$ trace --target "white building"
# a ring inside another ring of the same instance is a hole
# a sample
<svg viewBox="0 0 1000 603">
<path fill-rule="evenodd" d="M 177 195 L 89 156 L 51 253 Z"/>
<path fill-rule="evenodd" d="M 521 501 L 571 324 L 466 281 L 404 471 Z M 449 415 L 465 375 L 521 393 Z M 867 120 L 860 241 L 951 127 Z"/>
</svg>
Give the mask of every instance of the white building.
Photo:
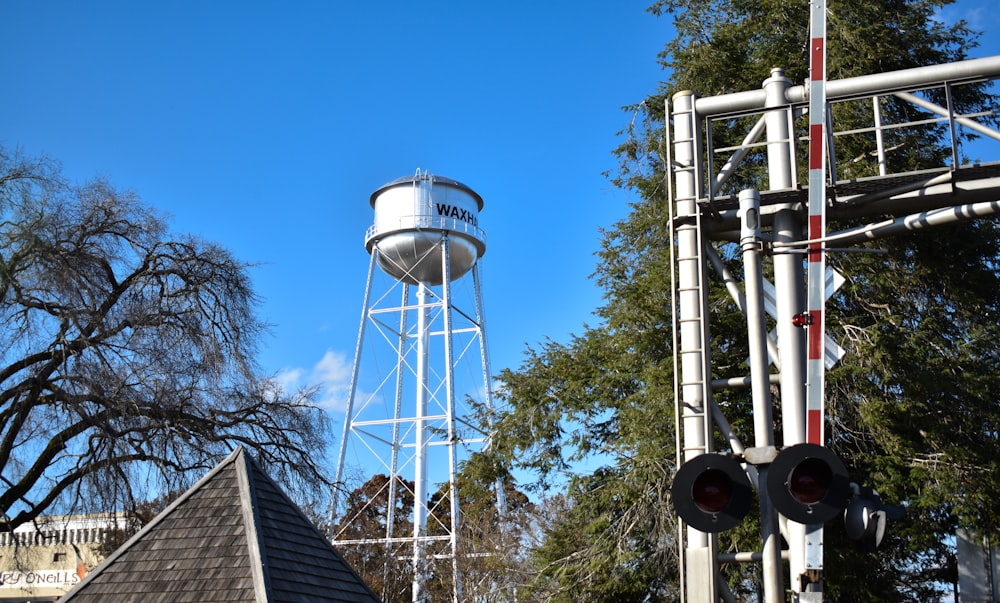
<svg viewBox="0 0 1000 603">
<path fill-rule="evenodd" d="M 101 545 L 116 531 L 116 518 L 105 516 L 65 516 L 43 518 L 36 522 L 22 525 L 12 531 L 0 531 L 0 602 L 53 601 L 64 594 L 102 560 Z"/>
</svg>

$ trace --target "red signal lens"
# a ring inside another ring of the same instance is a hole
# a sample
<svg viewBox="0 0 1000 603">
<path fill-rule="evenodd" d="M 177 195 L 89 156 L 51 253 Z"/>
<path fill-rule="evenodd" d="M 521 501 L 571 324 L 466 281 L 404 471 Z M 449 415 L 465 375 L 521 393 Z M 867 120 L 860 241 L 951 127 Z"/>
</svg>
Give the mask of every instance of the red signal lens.
<svg viewBox="0 0 1000 603">
<path fill-rule="evenodd" d="M 733 528 L 741 522 L 751 508 L 752 488 L 745 469 L 736 458 L 720 454 L 709 453 L 698 455 L 686 461 L 678 468 L 670 488 L 670 498 L 677 515 L 690 527 L 706 533 L 717 533 Z"/>
<path fill-rule="evenodd" d="M 821 459 L 813 458 L 806 458 L 793 469 L 789 478 L 788 487 L 790 494 L 797 500 L 806 504 L 811 504 L 819 502 L 826 496 L 833 478 L 833 474 L 829 465 Z"/>
<path fill-rule="evenodd" d="M 844 512 L 850 490 L 850 481 L 844 464 L 829 448 L 811 443 L 800 443 L 788 447 L 779 452 L 767 470 L 766 478 L 766 491 L 773 505 L 781 515 L 794 522 L 809 525 L 823 524 Z"/>
<path fill-rule="evenodd" d="M 695 480 L 692 487 L 692 498 L 696 505 L 702 510 L 709 513 L 716 513 L 722 511 L 729 504 L 733 494 L 733 485 L 728 475 L 723 471 L 716 469 L 710 469 L 701 473 Z"/>
</svg>

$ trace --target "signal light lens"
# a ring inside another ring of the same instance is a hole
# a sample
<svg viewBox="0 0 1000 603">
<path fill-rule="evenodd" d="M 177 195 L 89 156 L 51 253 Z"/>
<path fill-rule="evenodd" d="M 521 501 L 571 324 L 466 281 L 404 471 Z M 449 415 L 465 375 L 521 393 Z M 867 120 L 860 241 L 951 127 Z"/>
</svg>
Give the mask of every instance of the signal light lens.
<svg viewBox="0 0 1000 603">
<path fill-rule="evenodd" d="M 752 489 L 746 472 L 738 461 L 733 458 L 719 454 L 701 454 L 682 464 L 678 469 L 671 487 L 671 499 L 678 516 L 691 527 L 707 533 L 716 533 L 732 528 L 742 521 L 749 510 L 752 497 Z"/>
<path fill-rule="evenodd" d="M 703 472 L 695 479 L 692 489 L 692 497 L 696 505 L 705 512 L 716 513 L 724 509 L 729 503 L 732 497 L 733 487 L 732 481 L 723 471 L 716 469 L 710 469 Z"/>
<path fill-rule="evenodd" d="M 811 504 L 819 502 L 826 496 L 833 478 L 832 470 L 828 464 L 817 458 L 807 458 L 794 467 L 789 477 L 788 486 L 789 491 L 794 498 L 802 503 Z"/>
<path fill-rule="evenodd" d="M 842 462 L 830 449 L 814 444 L 799 444 L 781 450 L 766 471 L 766 490 L 775 508 L 788 519 L 803 524 L 822 524 L 842 513 L 846 506 L 850 487 L 846 470 Z"/>
</svg>

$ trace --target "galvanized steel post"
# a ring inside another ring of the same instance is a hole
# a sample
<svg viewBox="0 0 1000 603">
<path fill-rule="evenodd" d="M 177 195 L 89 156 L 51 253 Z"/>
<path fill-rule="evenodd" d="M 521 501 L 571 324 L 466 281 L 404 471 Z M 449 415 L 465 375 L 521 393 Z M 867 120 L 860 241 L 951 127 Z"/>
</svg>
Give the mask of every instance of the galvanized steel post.
<svg viewBox="0 0 1000 603">
<path fill-rule="evenodd" d="M 694 92 L 686 91 L 673 96 L 674 136 L 673 160 L 678 167 L 675 173 L 675 206 L 678 291 L 677 317 L 680 333 L 678 354 L 680 358 L 680 406 L 683 432 L 683 461 L 711 451 L 712 447 L 709 380 L 709 357 L 705 292 L 705 268 L 701 252 L 701 237 L 697 201 L 700 184 L 700 136 L 697 132 L 697 116 L 694 110 Z M 686 545 L 684 549 L 686 603 L 717 603 L 718 571 L 716 564 L 716 541 L 714 536 L 689 527 L 686 531 Z"/>
<path fill-rule="evenodd" d="M 751 375 L 751 391 L 754 416 L 755 446 L 764 449 L 774 447 L 774 437 L 768 363 L 767 333 L 763 303 L 763 276 L 761 259 L 760 214 L 760 200 L 758 190 L 748 189 L 740 192 L 739 196 L 741 221 L 742 225 L 740 243 L 743 259 Z M 777 514 L 763 488 L 759 487 L 760 518 L 762 538 L 762 559 L 764 599 L 765 603 L 781 603 L 784 599 L 784 587 L 781 560 L 781 542 L 778 526 Z M 759 485 L 767 482 L 767 465 L 757 467 Z"/>
</svg>

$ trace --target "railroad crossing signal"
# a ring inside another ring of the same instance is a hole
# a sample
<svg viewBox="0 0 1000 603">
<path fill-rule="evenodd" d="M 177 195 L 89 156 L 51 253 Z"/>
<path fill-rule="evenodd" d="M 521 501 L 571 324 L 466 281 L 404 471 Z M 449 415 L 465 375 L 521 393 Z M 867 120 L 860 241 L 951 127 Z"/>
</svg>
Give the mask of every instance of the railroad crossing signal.
<svg viewBox="0 0 1000 603">
<path fill-rule="evenodd" d="M 715 533 L 727 530 L 739 524 L 750 509 L 752 490 L 747 474 L 738 461 L 732 457 L 714 453 L 699 455 L 681 465 L 676 474 L 671 489 L 671 496 L 676 512 L 690 526 L 704 532 Z"/>
<path fill-rule="evenodd" d="M 849 539 L 853 540 L 862 551 L 871 552 L 879 547 L 885 535 L 887 522 L 890 519 L 897 520 L 902 518 L 905 512 L 903 507 L 884 504 L 878 493 L 872 488 L 859 486 L 852 484 L 853 495 L 844 513 L 844 524 L 846 533 Z"/>
<path fill-rule="evenodd" d="M 824 362 L 827 369 L 831 368 L 847 353 L 832 337 L 824 334 Z M 831 267 L 827 266 L 825 272 L 824 296 L 827 301 L 846 281 L 845 277 Z M 776 290 L 774 285 L 766 279 L 763 279 L 763 288 L 764 307 L 767 314 L 773 318 L 777 318 Z M 777 330 L 773 329 L 769 335 L 777 342 Z M 771 362 L 776 362 L 777 358 L 770 358 Z"/>
<path fill-rule="evenodd" d="M 813 444 L 799 444 L 781 450 L 769 465 L 765 487 L 767 495 L 778 512 L 790 520 L 805 524 L 822 524 L 845 512 L 851 492 L 851 485 L 845 468 L 841 460 L 827 448 Z M 719 454 L 702 454 L 682 464 L 675 476 L 670 493 L 677 514 L 690 526 L 704 532 L 715 533 L 727 530 L 739 524 L 749 511 L 752 489 L 746 470 L 735 457 Z M 859 529 L 866 535 L 869 528 L 865 518 L 855 521 L 864 527 Z M 865 508 L 857 512 L 864 516 Z"/>
<path fill-rule="evenodd" d="M 850 481 L 842 461 L 828 448 L 813 444 L 805 443 L 785 448 L 777 456 L 768 469 L 766 487 L 768 496 L 778 512 L 790 520 L 804 524 L 822 524 L 832 519 L 844 511 L 850 491 Z"/>
</svg>

